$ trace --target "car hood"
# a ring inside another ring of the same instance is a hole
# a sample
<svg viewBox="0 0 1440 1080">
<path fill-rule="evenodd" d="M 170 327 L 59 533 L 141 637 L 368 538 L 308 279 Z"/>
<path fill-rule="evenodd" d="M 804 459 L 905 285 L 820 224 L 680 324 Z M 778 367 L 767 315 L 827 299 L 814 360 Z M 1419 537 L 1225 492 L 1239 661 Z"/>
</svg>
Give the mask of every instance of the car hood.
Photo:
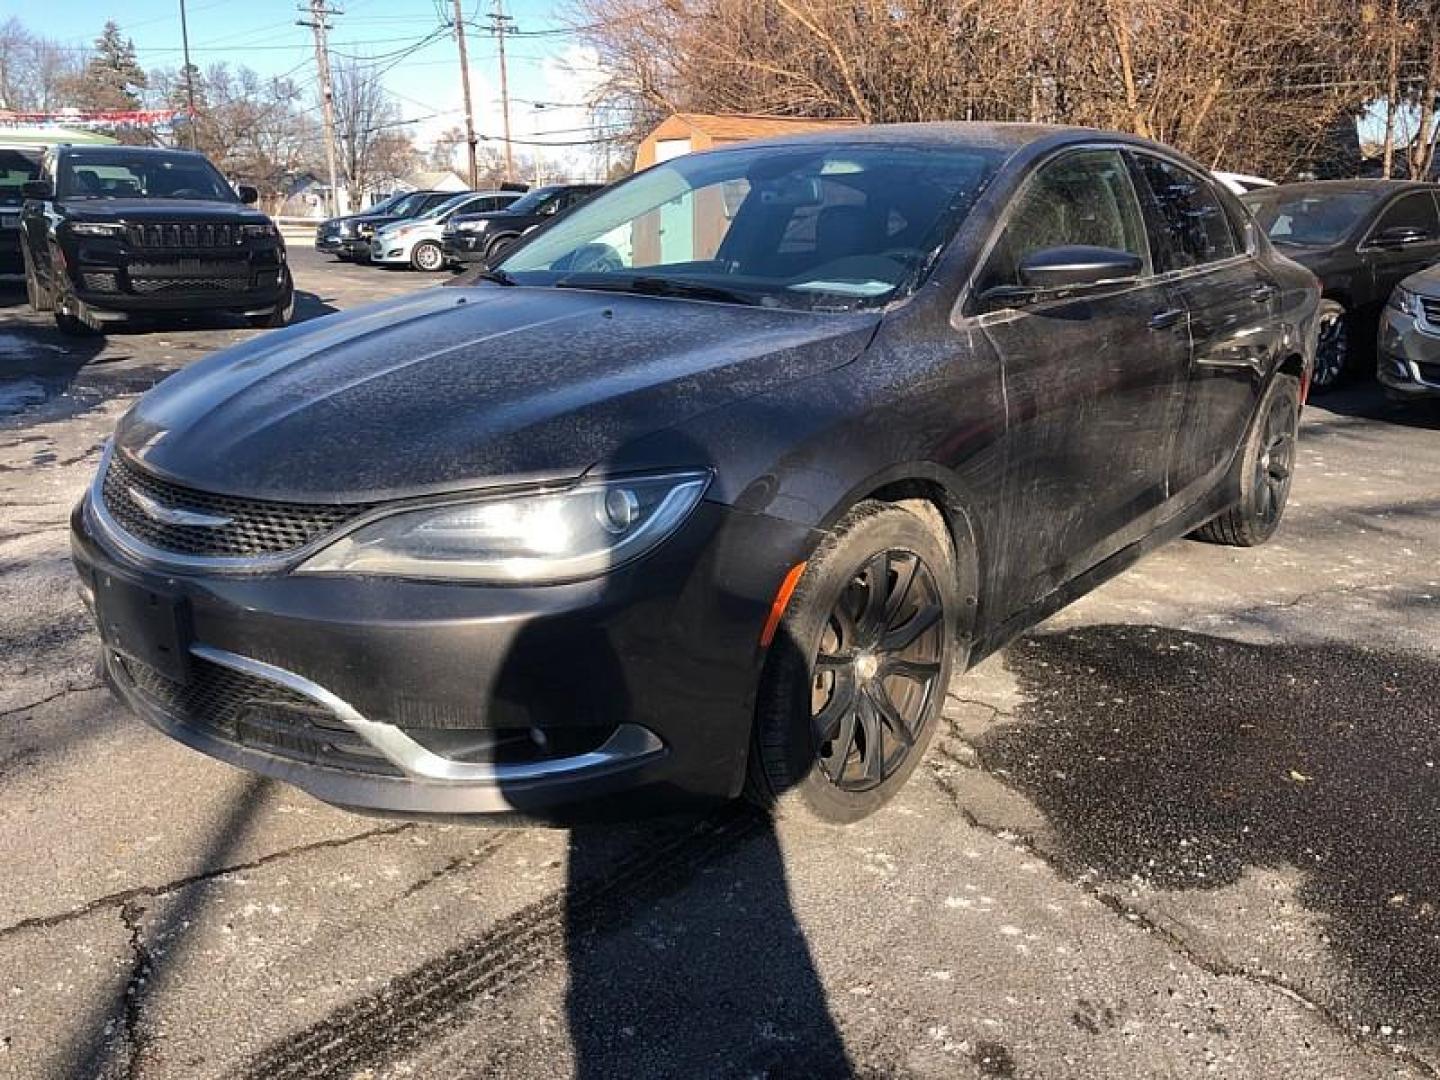
<svg viewBox="0 0 1440 1080">
<path fill-rule="evenodd" d="M 1430 298 L 1440 298 L 1440 265 L 1413 274 L 1403 280 L 1400 285 L 1409 291 Z"/>
<path fill-rule="evenodd" d="M 847 363 L 867 346 L 880 317 L 875 313 L 816 313 L 572 290 L 484 285 L 470 288 L 440 288 L 275 332 L 213 355 L 172 376 L 141 399 L 119 423 L 116 447 L 160 475 L 187 486 L 244 497 L 323 503 L 366 502 L 420 494 L 577 477 L 593 466 L 616 462 L 633 442 L 714 408 Z"/>
<path fill-rule="evenodd" d="M 195 200 L 142 198 L 136 199 L 63 200 L 66 214 L 71 221 L 112 221 L 119 219 L 129 222 L 186 222 L 209 223 L 233 222 L 238 223 L 262 223 L 269 220 L 264 214 L 244 204 L 233 204 Z"/>
</svg>

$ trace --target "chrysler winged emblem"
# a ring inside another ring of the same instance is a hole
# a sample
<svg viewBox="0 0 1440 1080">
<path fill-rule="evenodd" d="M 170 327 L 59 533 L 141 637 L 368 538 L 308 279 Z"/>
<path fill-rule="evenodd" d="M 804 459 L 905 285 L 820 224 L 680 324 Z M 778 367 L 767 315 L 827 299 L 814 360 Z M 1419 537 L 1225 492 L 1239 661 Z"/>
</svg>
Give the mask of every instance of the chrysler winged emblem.
<svg viewBox="0 0 1440 1080">
<path fill-rule="evenodd" d="M 159 522 L 174 526 L 189 526 L 211 528 L 218 528 L 232 524 L 233 518 L 167 506 L 133 486 L 129 486 L 126 491 L 134 502 L 146 515 Z"/>
</svg>

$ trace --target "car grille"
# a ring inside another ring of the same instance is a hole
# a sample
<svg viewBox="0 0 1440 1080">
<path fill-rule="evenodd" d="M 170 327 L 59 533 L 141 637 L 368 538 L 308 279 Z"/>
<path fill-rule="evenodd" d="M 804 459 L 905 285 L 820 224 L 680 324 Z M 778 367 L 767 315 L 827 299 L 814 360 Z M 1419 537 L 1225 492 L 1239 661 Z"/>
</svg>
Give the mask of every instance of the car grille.
<svg viewBox="0 0 1440 1080">
<path fill-rule="evenodd" d="M 1420 302 L 1425 319 L 1429 323 L 1434 326 L 1440 327 L 1440 299 L 1421 297 Z"/>
<path fill-rule="evenodd" d="M 188 680 L 178 683 L 145 664 L 117 654 L 116 664 L 140 697 L 175 721 L 228 742 L 300 762 L 388 776 L 402 776 L 401 771 L 357 733 L 316 702 L 280 684 L 197 657 L 191 657 Z"/>
<path fill-rule="evenodd" d="M 248 274 L 243 276 L 230 276 L 160 277 L 138 276 L 132 273 L 130 278 L 132 292 L 145 295 L 188 293 L 245 292 L 251 288 L 251 280 Z"/>
<path fill-rule="evenodd" d="M 132 247 L 146 249 L 214 249 L 240 246 L 244 239 L 242 226 L 232 223 L 139 223 L 126 225 L 127 240 Z"/>
<path fill-rule="evenodd" d="M 369 509 L 371 504 L 336 506 L 263 501 L 213 494 L 176 485 L 137 468 L 116 452 L 111 457 L 101 486 L 105 509 L 128 534 L 159 550 L 192 557 L 250 557 L 281 554 L 299 549 Z M 224 525 L 175 525 L 156 520 L 139 504 L 136 493 L 172 509 L 182 509 L 228 519 Z"/>
</svg>

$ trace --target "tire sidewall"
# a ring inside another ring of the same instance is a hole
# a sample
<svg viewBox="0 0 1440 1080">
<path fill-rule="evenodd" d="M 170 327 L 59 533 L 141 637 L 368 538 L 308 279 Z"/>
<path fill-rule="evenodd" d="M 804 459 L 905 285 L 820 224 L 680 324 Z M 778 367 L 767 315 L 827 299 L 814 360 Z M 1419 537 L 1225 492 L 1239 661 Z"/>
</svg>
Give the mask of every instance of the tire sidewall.
<svg viewBox="0 0 1440 1080">
<path fill-rule="evenodd" d="M 1279 375 L 1272 382 L 1264 397 L 1246 446 L 1241 483 L 1241 503 L 1244 527 L 1250 544 L 1262 543 L 1275 533 L 1283 519 L 1289 491 L 1287 486 L 1286 497 L 1273 519 L 1267 520 L 1261 515 L 1259 489 L 1257 474 L 1260 456 L 1264 453 L 1270 418 L 1276 408 L 1288 408 L 1291 414 L 1291 440 L 1298 439 L 1299 389 L 1297 382 L 1291 377 Z M 1293 476 L 1294 461 L 1292 457 L 1291 467 Z"/>
<path fill-rule="evenodd" d="M 751 766 L 762 769 L 774 807 L 783 814 L 795 812 L 832 823 L 850 824 L 876 811 L 899 791 L 921 760 L 938 726 L 956 655 L 955 638 L 961 605 L 956 580 L 954 555 L 948 543 L 917 516 L 899 507 L 864 503 L 842 523 L 834 540 L 825 544 L 810 561 L 792 597 L 768 655 L 757 700 L 755 745 L 759 759 Z M 940 593 L 945 646 L 931 698 L 922 717 L 923 725 L 900 768 L 876 787 L 862 792 L 842 791 L 829 780 L 819 766 L 811 728 L 811 666 L 831 611 L 845 588 L 875 553 L 889 549 L 913 552 L 928 565 Z"/>
<path fill-rule="evenodd" d="M 1342 304 L 1333 300 L 1324 300 L 1320 304 L 1316 319 L 1316 365 L 1311 376 L 1311 393 L 1317 395 L 1326 393 L 1334 389 L 1342 383 L 1347 372 L 1353 335 L 1348 312 Z M 1328 382 L 1322 382 L 1316 377 L 1319 373 L 1319 351 L 1321 343 L 1323 322 L 1332 317 L 1338 320 L 1346 335 L 1346 353 L 1342 360 L 1339 370 L 1334 373 Z"/>
</svg>

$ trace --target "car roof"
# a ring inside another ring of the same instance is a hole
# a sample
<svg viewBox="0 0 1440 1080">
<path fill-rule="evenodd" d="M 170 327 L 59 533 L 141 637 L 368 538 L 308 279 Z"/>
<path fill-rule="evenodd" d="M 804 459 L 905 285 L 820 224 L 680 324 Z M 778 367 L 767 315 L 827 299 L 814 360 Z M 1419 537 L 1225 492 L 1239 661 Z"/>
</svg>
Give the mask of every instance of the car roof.
<svg viewBox="0 0 1440 1080">
<path fill-rule="evenodd" d="M 88 156 L 96 155 L 101 156 L 173 156 L 178 155 L 205 159 L 205 155 L 199 151 L 182 148 L 154 147 L 145 147 L 122 145 L 74 145 L 66 143 L 60 143 L 55 147 L 61 154 L 82 153 Z"/>
<path fill-rule="evenodd" d="M 845 145 L 885 143 L 916 145 L 950 146 L 963 145 L 1013 150 L 1041 140 L 1072 134 L 1078 140 L 1102 137 L 1145 143 L 1131 136 L 1088 128 L 1040 124 L 1005 122 L 939 121 L 940 122 L 858 125 L 784 135 L 732 144 L 715 149 L 720 151 L 770 145 Z"/>
</svg>

